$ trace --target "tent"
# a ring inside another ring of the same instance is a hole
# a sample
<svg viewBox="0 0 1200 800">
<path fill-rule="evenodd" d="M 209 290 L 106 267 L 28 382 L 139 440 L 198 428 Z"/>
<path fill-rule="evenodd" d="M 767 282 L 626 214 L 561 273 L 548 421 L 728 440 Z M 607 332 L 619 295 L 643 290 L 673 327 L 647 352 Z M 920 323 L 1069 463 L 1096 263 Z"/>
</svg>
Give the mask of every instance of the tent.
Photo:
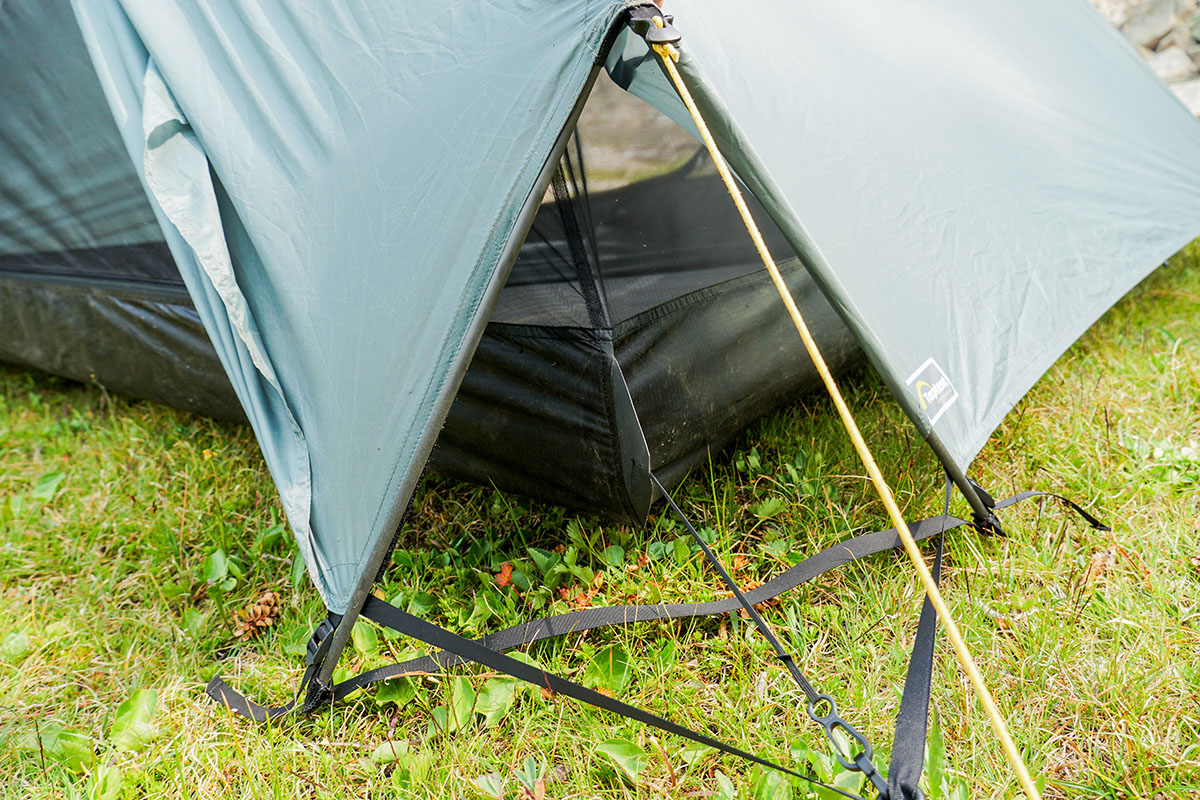
<svg viewBox="0 0 1200 800">
<path fill-rule="evenodd" d="M 777 297 L 703 148 L 689 132 L 605 78 L 597 78 L 554 170 L 553 177 L 490 316 L 433 450 L 430 466 L 439 472 L 641 524 L 652 497 L 648 469 L 671 483 L 750 421 L 816 384 L 816 376 L 779 309 Z M 62 241 L 0 256 L 4 313 L 0 318 L 0 356 L 12 361 L 218 418 L 245 420 L 241 405 L 202 324 L 114 127 L 94 127 L 110 113 L 85 57 L 71 64 L 74 80 L 62 80 L 74 95 L 37 112 L 44 126 L 52 113 L 63 152 L 82 140 L 92 147 L 49 178 L 67 190 L 84 191 L 71 171 L 78 162 L 106 165 L 111 196 L 95 207 L 111 214 L 112 196 L 120 196 L 120 223 L 147 241 L 107 247 L 67 248 Z M 794 257 L 785 266 L 809 316 L 819 325 L 824 352 L 839 365 L 862 358 L 853 338 Z M 73 210 L 50 221 L 57 228 L 77 222 Z M 776 228 L 771 237 L 777 253 L 789 248 Z M 14 238 L 31 230 L 18 216 L 13 223 Z"/>
<path fill-rule="evenodd" d="M 704 163 L 682 164 L 647 186 L 592 187 L 571 137 L 595 82 L 611 80 L 687 130 L 692 124 L 643 39 L 625 24 L 638 4 L 611 0 L 426 4 L 335 1 L 318 12 L 286 0 L 197 4 L 141 0 L 56 0 L 0 6 L 0 310 L 3 357 L 71 374 L 133 351 L 142 367 L 119 368 L 130 389 L 194 407 L 231 406 L 226 381 L 258 439 L 311 577 L 331 615 L 314 644 L 307 707 L 328 701 L 333 667 L 360 613 L 387 614 L 368 595 L 439 434 L 450 469 L 482 478 L 511 474 L 514 487 L 639 518 L 649 505 L 657 472 L 669 484 L 704 450 L 809 381 L 767 294 L 727 222 L 711 221 Z M 988 499 L 966 476 L 972 460 L 1001 419 L 1061 352 L 1122 294 L 1200 231 L 1200 126 L 1085 0 L 800 4 L 694 1 L 677 10 L 682 72 L 826 337 L 843 363 L 861 348 L 979 516 L 990 514 Z M 530 450 L 476 447 L 500 398 Z M 593 465 L 565 471 L 535 462 L 567 440 L 587 443 Z M 501 641 L 466 644 L 405 621 L 459 657 L 489 662 Z M 641 255 L 658 246 L 663 261 L 643 273 Z M 443 427 L 457 396 L 464 412 Z M 474 357 L 479 380 L 463 382 Z"/>
</svg>

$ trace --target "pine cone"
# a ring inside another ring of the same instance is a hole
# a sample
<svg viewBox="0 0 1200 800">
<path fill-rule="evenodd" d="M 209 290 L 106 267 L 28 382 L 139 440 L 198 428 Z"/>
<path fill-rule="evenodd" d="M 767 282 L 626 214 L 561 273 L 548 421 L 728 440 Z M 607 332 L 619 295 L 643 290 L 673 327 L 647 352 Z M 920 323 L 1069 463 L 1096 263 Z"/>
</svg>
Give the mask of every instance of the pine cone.
<svg viewBox="0 0 1200 800">
<path fill-rule="evenodd" d="M 778 606 L 780 603 L 780 597 L 774 597 L 753 606 L 760 611 L 765 611 L 768 606 Z M 744 595 L 762 586 L 762 582 L 748 581 L 740 587 Z M 739 608 L 737 612 L 740 617 L 744 619 L 749 618 L 749 614 L 743 608 Z M 727 598 L 735 596 L 730 592 L 726 592 Z"/>
<path fill-rule="evenodd" d="M 281 609 L 278 595 L 268 590 L 251 606 L 240 612 L 235 612 L 235 639 L 244 640 L 252 639 L 264 629 L 272 625 L 279 615 Z"/>
</svg>

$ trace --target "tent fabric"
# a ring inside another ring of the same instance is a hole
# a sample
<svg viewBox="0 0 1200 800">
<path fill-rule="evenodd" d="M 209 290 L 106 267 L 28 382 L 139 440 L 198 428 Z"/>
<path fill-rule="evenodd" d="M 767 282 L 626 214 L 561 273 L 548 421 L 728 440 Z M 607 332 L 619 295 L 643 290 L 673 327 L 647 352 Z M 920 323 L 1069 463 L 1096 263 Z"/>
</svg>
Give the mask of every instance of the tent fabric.
<svg viewBox="0 0 1200 800">
<path fill-rule="evenodd" d="M 733 167 L 762 200 L 920 430 L 940 440 L 952 462 L 964 471 L 1008 411 L 1070 344 L 1126 291 L 1200 232 L 1200 124 L 1086 0 L 993 2 L 835 3 L 806 4 L 769 0 L 747 9 L 717 0 L 696 0 L 676 9 L 675 27 L 683 34 L 681 71 L 702 104 Z M 631 90 L 675 116 L 680 111 L 655 61 L 638 57 L 646 47 L 626 36 L 619 61 Z"/>
<path fill-rule="evenodd" d="M 253 425 L 318 589 L 330 611 L 344 611 L 378 541 L 392 536 L 468 358 L 472 325 L 487 307 L 497 259 L 510 237 L 518 211 L 568 117 L 621 3 L 582 0 L 557 4 L 552 14 L 539 4 L 325 4 L 319 13 L 282 2 L 205 4 L 77 0 L 75 7 L 98 70 L 131 87 L 122 97 L 105 87 L 124 134 L 135 163 L 143 164 L 154 201 L 182 237 L 171 246 L 186 282 L 227 369 L 250 373 L 234 387 Z M 119 36 L 144 48 L 144 63 L 122 57 Z M 447 218 L 458 221 L 455 231 L 433 236 Z"/>
<path fill-rule="evenodd" d="M 778 299 L 703 148 L 684 130 L 602 77 L 593 89 L 559 167 L 563 186 L 541 204 L 432 451 L 430 467 L 439 472 L 631 522 L 644 521 L 651 497 L 650 469 L 672 483 L 753 420 L 817 385 L 817 375 L 777 307 Z M 0 357 L 221 418 L 246 419 L 163 240 L 115 249 L 72 250 L 69 264 L 57 250 L 0 256 Z M 794 257 L 784 267 L 793 290 L 816 328 L 830 362 L 839 368 L 861 357 L 852 338 Z M 112 139 L 116 168 L 122 168 L 117 130 L 54 107 L 56 129 L 72 129 L 71 136 Z M 75 83 L 101 95 L 89 64 L 83 62 Z M 592 323 L 585 298 L 589 292 L 602 299 L 602 318 Z M 153 211 L 145 201 L 122 212 L 140 215 L 156 228 Z M 580 286 L 575 255 L 585 258 L 588 287 Z M 778 229 L 767 226 L 775 248 L 790 248 Z M 126 159 L 125 168 L 140 199 L 135 172 Z M 70 174 L 47 174 L 57 183 L 71 183 Z M 770 223 L 760 205 L 754 212 Z"/>
<path fill-rule="evenodd" d="M 481 410 L 456 434 L 452 414 L 440 449 L 451 463 L 489 428 L 476 425 L 514 385 L 579 401 L 593 431 L 607 430 L 604 485 L 585 490 L 635 514 L 646 501 L 644 467 L 680 470 L 708 440 L 681 427 L 732 424 L 797 386 L 786 382 L 755 398 L 753 374 L 730 380 L 750 361 L 791 381 L 803 360 L 783 344 L 783 315 L 772 318 L 763 282 L 736 253 L 708 274 L 667 248 L 622 249 L 627 231 L 673 227 L 669 240 L 703 242 L 706 231 L 663 207 L 706 217 L 718 197 L 691 180 L 637 211 L 646 195 L 560 183 L 509 279 L 508 264 L 549 158 L 602 59 L 615 81 L 688 129 L 691 124 L 644 44 L 625 31 L 606 49 L 607 37 L 628 3 L 604 0 L 415 4 L 338 0 L 316 11 L 287 0 L 196 4 L 161 0 L 53 0 L 0 6 L 0 96 L 7 100 L 0 124 L 0 303 L 23 309 L 2 324 L 27 330 L 73 314 L 108 331 L 133 330 L 154 391 L 173 392 L 181 405 L 213 403 L 228 388 L 211 378 L 214 355 L 253 427 L 314 582 L 331 612 L 346 611 L 392 536 L 489 319 L 478 376 L 458 397 Z M 918 0 L 906 5 L 762 2 L 747 10 L 715 0 L 694 0 L 676 10 L 685 74 L 735 169 L 778 228 L 770 234 L 822 329 L 835 330 L 829 307 L 803 278 L 809 272 L 917 425 L 953 465 L 964 470 L 1005 413 L 1071 341 L 1142 276 L 1200 232 L 1200 126 L 1085 1 Z M 33 340 L 19 357 L 79 372 L 109 352 L 101 341 L 70 348 Z M 664 382 L 684 355 L 705 381 Z M 631 269 L 644 257 L 665 255 L 651 282 Z M 539 359 L 528 337 L 553 328 Z M 565 481 L 549 490 L 566 498 L 578 491 Z M 721 358 L 695 358 L 727 342 Z M 518 452 L 482 470 L 504 470 Z M 549 435 L 529 452 L 556 446 Z M 508 370 L 525 357 L 525 376 Z"/>
<path fill-rule="evenodd" d="M 218 213 L 212 174 L 201 149 L 128 17 L 118 5 L 110 3 L 75 8 L 81 33 L 93 59 L 95 72 L 131 162 L 150 201 L 150 206 L 201 321 L 254 430 L 292 526 L 297 544 L 320 591 L 325 585 L 318 572 L 321 556 L 309 518 L 311 483 L 307 447 L 262 344 L 257 329 L 236 286 L 230 286 L 232 262 Z M 161 203 L 152 195 L 148 176 L 153 175 L 162 194 Z M 211 281 L 217 276 L 222 292 Z"/>
</svg>

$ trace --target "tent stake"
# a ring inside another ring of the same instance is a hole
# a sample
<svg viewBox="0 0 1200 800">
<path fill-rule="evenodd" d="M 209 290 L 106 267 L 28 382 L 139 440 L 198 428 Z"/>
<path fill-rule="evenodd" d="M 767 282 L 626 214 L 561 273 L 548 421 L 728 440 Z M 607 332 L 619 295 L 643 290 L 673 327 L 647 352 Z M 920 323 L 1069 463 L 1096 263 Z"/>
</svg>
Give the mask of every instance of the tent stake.
<svg viewBox="0 0 1200 800">
<path fill-rule="evenodd" d="M 987 714 L 1008 760 L 1029 800 L 1040 800 L 1040 795 L 993 699 L 897 505 L 893 495 L 874 459 L 819 350 L 742 197 L 739 189 L 675 64 L 680 52 L 671 44 L 656 44 L 651 41 L 651 46 L 659 56 L 676 89 L 689 111 L 768 271 L 781 296 L 811 358 L 827 389 L 851 440 L 918 574 L 928 596 L 943 623 L 956 654 Z M 664 28 L 662 17 L 655 17 L 655 26 Z"/>
</svg>

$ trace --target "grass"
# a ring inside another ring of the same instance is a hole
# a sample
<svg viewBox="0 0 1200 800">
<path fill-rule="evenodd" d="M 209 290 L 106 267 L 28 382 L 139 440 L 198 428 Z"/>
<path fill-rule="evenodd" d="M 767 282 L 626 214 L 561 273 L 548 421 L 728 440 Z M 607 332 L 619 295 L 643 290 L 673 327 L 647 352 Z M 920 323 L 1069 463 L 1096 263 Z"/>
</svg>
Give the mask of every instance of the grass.
<svg viewBox="0 0 1200 800">
<path fill-rule="evenodd" d="M 467 668 L 359 694 L 326 713 L 266 728 L 232 717 L 203 698 L 203 685 L 215 671 L 262 702 L 283 702 L 300 676 L 304 641 L 323 610 L 307 579 L 293 580 L 293 551 L 277 500 L 250 431 L 15 368 L 0 368 L 0 796 L 27 798 L 358 797 L 537 797 L 551 798 L 684 796 L 805 797 L 805 789 L 637 724 Z M 1006 419 L 976 463 L 974 476 L 999 496 L 1030 487 L 1056 490 L 1095 510 L 1115 531 L 1098 533 L 1056 504 L 1031 502 L 1005 511 L 1006 540 L 959 532 L 948 538 L 945 590 L 987 679 L 1047 797 L 1177 797 L 1200 790 L 1200 251 L 1195 243 L 1131 293 L 1068 352 Z M 620 527 L 487 489 L 428 478 L 382 588 L 386 596 L 468 636 L 569 607 L 581 595 L 594 605 L 722 597 L 718 581 L 671 521 L 657 515 L 645 530 Z M 530 648 L 537 662 L 757 753 L 823 770 L 829 760 L 815 726 L 797 711 L 799 697 L 761 638 L 737 616 L 596 632 Z M 827 401 L 814 396 L 759 423 L 685 482 L 677 495 L 743 582 L 760 581 L 855 530 L 887 526 Z M 801 667 L 886 756 L 921 596 L 910 566 L 889 554 L 844 569 L 798 589 L 765 613 L 796 650 Z M 947 755 L 933 757 L 934 797 L 1013 797 L 1018 788 L 945 640 L 940 640 L 932 692 Z M 848 399 L 910 519 L 940 510 L 938 467 L 873 375 L 864 370 L 844 382 Z M 244 644 L 234 641 L 235 615 L 269 589 L 281 597 L 282 614 L 266 634 Z M 356 671 L 407 653 L 409 645 L 363 625 L 345 667 Z M 560 546 L 576 567 L 554 567 L 551 551 Z M 506 563 L 516 586 L 496 585 Z"/>
</svg>

